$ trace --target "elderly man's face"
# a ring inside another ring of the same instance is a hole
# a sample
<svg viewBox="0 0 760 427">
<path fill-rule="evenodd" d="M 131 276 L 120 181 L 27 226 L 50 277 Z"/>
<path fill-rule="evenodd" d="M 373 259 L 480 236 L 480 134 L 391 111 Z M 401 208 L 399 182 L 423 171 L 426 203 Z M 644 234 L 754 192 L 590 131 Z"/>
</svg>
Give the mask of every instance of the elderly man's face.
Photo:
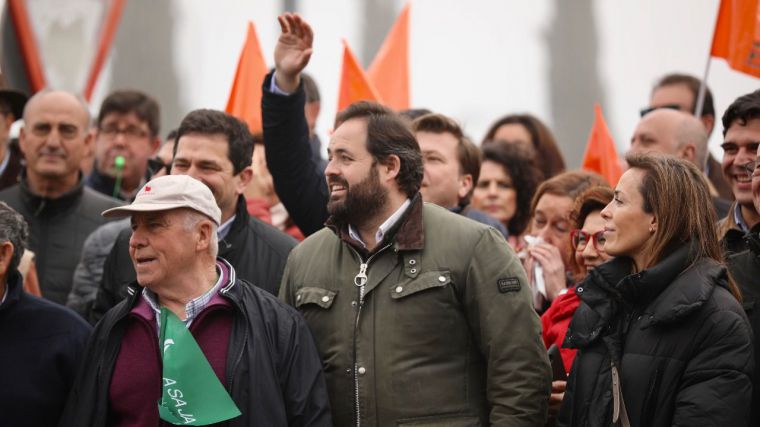
<svg viewBox="0 0 760 427">
<path fill-rule="evenodd" d="M 38 98 L 33 98 L 27 106 L 25 113 L 25 123 L 20 134 L 20 147 L 26 157 L 28 173 L 49 179 L 66 178 L 79 172 L 82 159 L 90 154 L 91 147 L 91 136 L 87 128 L 88 115 L 81 104 L 73 95 L 63 92 L 51 92 L 42 95 Z"/>
<path fill-rule="evenodd" d="M 186 222 L 189 211 L 185 209 L 174 209 L 165 211 L 136 213 L 132 217 L 131 221 L 133 233 L 129 243 L 129 253 L 135 268 L 138 284 L 150 288 L 171 286 L 173 281 L 181 277 L 181 272 L 191 265 L 196 255 L 196 233 L 187 230 Z"/>
</svg>

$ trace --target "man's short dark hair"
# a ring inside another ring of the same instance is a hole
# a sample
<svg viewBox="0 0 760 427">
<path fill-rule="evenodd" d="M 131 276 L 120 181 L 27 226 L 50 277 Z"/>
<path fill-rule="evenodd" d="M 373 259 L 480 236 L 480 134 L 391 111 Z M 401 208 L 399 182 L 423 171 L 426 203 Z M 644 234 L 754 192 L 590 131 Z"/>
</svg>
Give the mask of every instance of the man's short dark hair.
<svg viewBox="0 0 760 427">
<path fill-rule="evenodd" d="M 755 91 L 741 96 L 734 101 L 726 110 L 722 118 L 723 130 L 724 137 L 727 131 L 734 122 L 738 121 L 740 126 L 744 126 L 751 120 L 756 119 L 760 119 L 760 90 Z"/>
<path fill-rule="evenodd" d="M 343 123 L 352 119 L 367 119 L 367 149 L 376 161 L 384 164 L 391 155 L 397 155 L 400 160 L 400 170 L 396 180 L 400 189 L 409 197 L 413 197 L 419 191 L 424 173 L 422 157 L 418 143 L 405 122 L 395 113 L 389 109 L 379 104 L 365 101 L 360 101 L 349 106 L 337 115 L 335 122 L 336 129 Z"/>
<path fill-rule="evenodd" d="M 691 107 L 691 113 L 695 114 L 698 97 L 701 84 L 701 80 L 691 75 L 676 73 L 672 73 L 664 76 L 657 82 L 652 91 L 662 87 L 678 85 L 684 85 L 689 89 L 693 96 L 693 104 Z M 710 116 L 715 116 L 715 112 L 712 94 L 708 86 L 706 88 L 704 102 L 701 117 Z"/>
<path fill-rule="evenodd" d="M 222 135 L 226 137 L 228 142 L 228 157 L 233 166 L 233 172 L 235 176 L 252 164 L 253 138 L 246 124 L 238 119 L 221 111 L 208 109 L 199 109 L 188 113 L 182 121 L 177 131 L 177 142 L 186 134 L 217 135 Z M 178 144 L 175 144 L 173 155 L 176 156 Z"/>
<path fill-rule="evenodd" d="M 465 136 L 462 129 L 455 120 L 442 114 L 435 113 L 431 113 L 419 117 L 412 122 L 411 127 L 413 132 L 428 132 L 436 134 L 449 133 L 457 140 L 457 158 L 459 165 L 460 175 L 468 174 L 472 176 L 473 186 L 471 190 L 463 200 L 460 200 L 460 205 L 465 206 L 469 203 L 480 173 L 481 161 L 481 154 L 480 149 Z"/>
<path fill-rule="evenodd" d="M 134 90 L 119 90 L 111 93 L 106 97 L 101 106 L 97 120 L 98 128 L 107 115 L 112 113 L 123 114 L 135 113 L 139 120 L 146 122 L 152 137 L 158 136 L 160 129 L 160 109 L 158 103 L 150 96 L 142 92 Z"/>
<path fill-rule="evenodd" d="M 28 226 L 23 216 L 9 206 L 4 202 L 0 202 L 0 243 L 10 242 L 13 246 L 13 254 L 8 269 L 5 273 L 11 273 L 17 270 L 20 260 L 27 246 L 27 242 L 29 234 L 28 230 Z"/>
</svg>

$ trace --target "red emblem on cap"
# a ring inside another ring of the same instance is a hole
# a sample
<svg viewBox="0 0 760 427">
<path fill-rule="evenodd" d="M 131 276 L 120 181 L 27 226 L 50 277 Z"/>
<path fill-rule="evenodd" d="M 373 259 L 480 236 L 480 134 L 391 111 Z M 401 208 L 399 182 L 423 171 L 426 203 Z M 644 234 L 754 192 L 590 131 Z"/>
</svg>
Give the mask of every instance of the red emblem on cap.
<svg viewBox="0 0 760 427">
<path fill-rule="evenodd" d="M 151 187 L 149 186 L 145 186 L 145 192 L 149 192 L 151 189 Z"/>
</svg>

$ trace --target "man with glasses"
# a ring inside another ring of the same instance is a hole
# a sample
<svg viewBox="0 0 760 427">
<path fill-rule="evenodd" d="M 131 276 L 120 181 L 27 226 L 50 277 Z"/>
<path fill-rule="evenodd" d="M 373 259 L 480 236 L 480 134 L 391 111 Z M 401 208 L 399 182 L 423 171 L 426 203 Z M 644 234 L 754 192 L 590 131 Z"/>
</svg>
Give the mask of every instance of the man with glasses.
<svg viewBox="0 0 760 427">
<path fill-rule="evenodd" d="M 155 100 L 142 92 L 131 90 L 114 91 L 103 101 L 98 117 L 95 135 L 95 163 L 92 173 L 87 177 L 86 185 L 105 195 L 122 200 L 130 200 L 146 180 L 148 168 L 148 160 L 160 146 L 159 127 L 160 116 L 159 107 Z"/>
<path fill-rule="evenodd" d="M 664 76 L 656 83 L 651 93 L 649 106 L 641 110 L 641 117 L 656 109 L 673 109 L 694 115 L 701 83 L 698 78 L 686 74 L 672 73 Z M 734 199 L 730 183 L 723 175 L 720 162 L 707 151 L 707 159 L 703 169 L 712 186 L 711 191 L 712 195 L 728 200 Z M 709 139 L 715 124 L 715 112 L 712 94 L 709 88 L 706 88 L 704 103 L 699 119 L 703 126 Z"/>
<path fill-rule="evenodd" d="M 79 259 L 79 255 L 86 237 L 106 220 L 99 215 L 102 210 L 119 205 L 118 201 L 104 196 L 84 186 L 80 167 L 82 160 L 91 151 L 92 135 L 88 132 L 89 112 L 85 102 L 73 94 L 61 91 L 44 90 L 33 96 L 26 105 L 23 114 L 25 126 L 20 129 L 19 142 L 20 148 L 26 160 L 26 166 L 18 184 L 0 192 L 0 200 L 5 202 L 24 217 L 30 226 L 29 248 L 36 254 L 36 264 L 42 296 L 57 303 L 64 304 L 71 288 L 73 273 Z"/>
</svg>

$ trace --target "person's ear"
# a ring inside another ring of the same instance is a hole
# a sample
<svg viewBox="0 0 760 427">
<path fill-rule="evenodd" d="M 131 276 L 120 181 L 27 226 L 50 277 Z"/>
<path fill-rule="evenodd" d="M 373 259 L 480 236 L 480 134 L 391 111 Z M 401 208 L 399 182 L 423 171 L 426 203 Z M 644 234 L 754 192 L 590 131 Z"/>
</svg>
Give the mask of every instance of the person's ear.
<svg viewBox="0 0 760 427">
<path fill-rule="evenodd" d="M 248 166 L 242 170 L 238 175 L 238 179 L 235 185 L 235 190 L 238 195 L 243 194 L 245 190 L 248 186 L 252 179 L 253 175 L 253 171 L 252 166 Z"/>
<path fill-rule="evenodd" d="M 709 137 L 714 127 L 715 121 L 715 117 L 712 115 L 703 115 L 700 119 Z"/>
<path fill-rule="evenodd" d="M 464 174 L 459 177 L 458 199 L 461 200 L 465 198 L 471 191 L 473 187 L 474 183 L 473 182 L 473 178 L 471 174 Z"/>
<path fill-rule="evenodd" d="M 382 180 L 385 181 L 395 180 L 395 178 L 399 175 L 400 171 L 401 161 L 397 155 L 393 154 L 387 157 L 384 162 L 380 164 L 381 176 Z"/>
<path fill-rule="evenodd" d="M 692 163 L 696 163 L 696 148 L 694 144 L 686 144 L 680 148 L 679 153 L 679 157 L 687 160 Z"/>
<path fill-rule="evenodd" d="M 11 263 L 14 251 L 14 246 L 10 241 L 6 241 L 0 244 L 0 275 L 4 275 L 8 273 L 8 269 Z"/>
<path fill-rule="evenodd" d="M 204 220 L 198 222 L 196 230 L 199 236 L 196 245 L 196 251 L 201 252 L 207 251 L 211 243 L 211 239 L 213 231 L 212 224 L 210 220 Z"/>
</svg>

